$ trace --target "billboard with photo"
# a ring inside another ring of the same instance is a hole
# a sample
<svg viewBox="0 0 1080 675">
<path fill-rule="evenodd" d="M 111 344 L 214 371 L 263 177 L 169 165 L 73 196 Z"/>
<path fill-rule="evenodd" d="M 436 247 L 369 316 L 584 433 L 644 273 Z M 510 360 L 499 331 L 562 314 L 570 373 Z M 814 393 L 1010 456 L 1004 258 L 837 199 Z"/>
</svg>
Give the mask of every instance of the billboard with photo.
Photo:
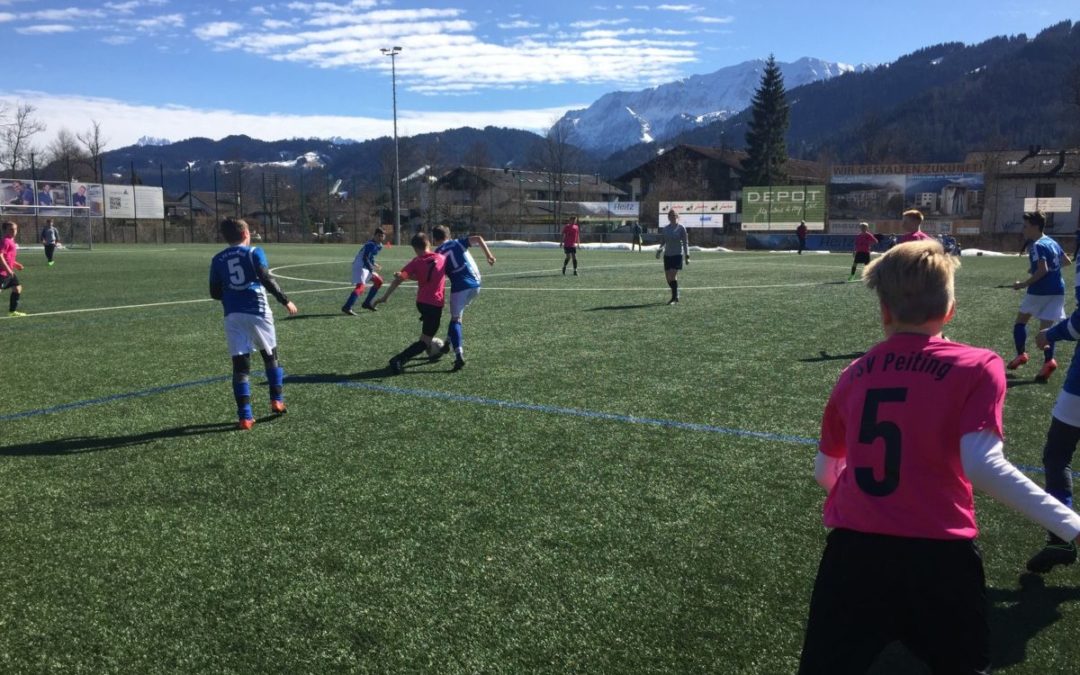
<svg viewBox="0 0 1080 675">
<path fill-rule="evenodd" d="M 925 231 L 951 230 L 951 226 L 942 228 L 935 227 L 938 223 L 945 225 L 958 221 L 981 221 L 985 195 L 984 175 L 967 165 L 899 165 L 886 167 L 869 166 L 837 167 L 831 178 L 829 189 L 829 209 L 830 223 L 856 222 L 865 221 L 875 225 L 874 230 L 880 232 L 898 232 L 902 212 L 909 209 L 919 209 L 926 218 Z M 888 174 L 884 168 L 897 171 Z"/>
<path fill-rule="evenodd" d="M 39 215 L 52 216 L 66 216 L 70 214 L 70 208 L 46 208 L 51 207 L 70 207 L 69 183 L 63 182 L 36 181 L 38 211 Z"/>
<path fill-rule="evenodd" d="M 97 184 L 78 182 L 74 182 L 70 184 L 71 204 L 74 207 L 89 207 L 89 212 L 91 217 L 104 217 L 104 193 L 102 184 Z"/>
<path fill-rule="evenodd" d="M 803 220 L 809 230 L 824 230 L 825 222 L 826 188 L 822 184 L 813 186 L 765 186 L 745 187 L 742 191 L 742 230 L 747 231 L 794 231 Z"/>
<path fill-rule="evenodd" d="M 33 213 L 37 195 L 33 181 L 18 179 L 0 179 L 0 205 L 5 213 Z"/>
</svg>

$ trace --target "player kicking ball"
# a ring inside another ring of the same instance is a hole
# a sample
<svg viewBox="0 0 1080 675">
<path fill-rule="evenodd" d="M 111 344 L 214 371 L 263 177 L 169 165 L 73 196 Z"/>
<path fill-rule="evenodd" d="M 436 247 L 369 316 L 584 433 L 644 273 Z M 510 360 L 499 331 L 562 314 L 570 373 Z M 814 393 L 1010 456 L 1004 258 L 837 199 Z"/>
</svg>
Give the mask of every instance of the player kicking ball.
<svg viewBox="0 0 1080 675">
<path fill-rule="evenodd" d="M 843 371 L 825 407 L 814 476 L 827 493 L 823 523 L 830 529 L 812 594 L 799 673 L 865 673 L 885 646 L 898 639 L 937 673 L 984 673 L 990 670 L 990 630 L 983 563 L 979 552 L 972 485 L 1012 507 L 1069 542 L 1080 536 L 1080 517 L 1020 473 L 1003 455 L 1002 412 L 1007 388 L 1002 358 L 993 352 L 944 339 L 941 330 L 955 315 L 954 272 L 957 263 L 936 240 L 897 245 L 863 270 L 863 280 L 877 293 L 885 338 Z"/>
<path fill-rule="evenodd" d="M 358 253 L 353 262 L 352 273 L 352 282 L 355 286 L 341 309 L 343 313 L 352 316 L 356 315 L 352 308 L 359 297 L 363 292 L 367 283 L 371 282 L 371 287 L 361 307 L 375 312 L 372 302 L 383 282 L 378 272 L 382 267 L 375 262 L 375 258 L 382 249 L 386 234 L 382 228 L 376 228 L 373 233 L 372 239 L 367 242 Z"/>
<path fill-rule="evenodd" d="M 439 329 L 445 300 L 444 285 L 446 274 L 446 257 L 431 250 L 429 238 L 425 233 L 416 233 L 409 242 L 417 255 L 397 273 L 382 297 L 374 301 L 374 306 L 387 302 L 389 298 L 404 281 L 414 278 L 418 285 L 416 306 L 420 314 L 420 320 L 422 325 L 420 338 L 390 360 L 389 367 L 393 374 L 401 374 L 404 370 L 404 364 L 413 358 L 425 352 L 431 353 L 431 344 Z"/>
<path fill-rule="evenodd" d="M 273 316 L 266 296 L 268 291 L 294 316 L 298 310 L 294 303 L 289 300 L 270 273 L 266 256 L 260 248 L 250 246 L 250 231 L 244 219 L 227 218 L 220 223 L 221 234 L 230 246 L 212 258 L 210 270 L 210 294 L 213 299 L 221 301 L 224 309 L 225 334 L 233 368 L 232 384 L 239 419 L 237 427 L 242 430 L 251 429 L 255 422 L 251 407 L 250 378 L 250 355 L 253 348 L 258 349 L 262 357 L 270 394 L 272 414 L 284 414 L 286 410 L 283 394 L 283 368 L 278 364 L 276 334 Z"/>
</svg>

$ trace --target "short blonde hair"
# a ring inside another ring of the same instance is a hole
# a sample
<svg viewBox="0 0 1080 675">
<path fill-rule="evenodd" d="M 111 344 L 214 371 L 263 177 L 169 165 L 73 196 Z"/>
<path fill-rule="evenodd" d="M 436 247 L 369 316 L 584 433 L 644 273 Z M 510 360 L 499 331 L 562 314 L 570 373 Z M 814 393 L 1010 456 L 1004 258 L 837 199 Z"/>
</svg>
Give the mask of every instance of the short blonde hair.
<svg viewBox="0 0 1080 675">
<path fill-rule="evenodd" d="M 954 301 L 954 270 L 959 267 L 959 261 L 945 252 L 941 244 L 935 240 L 923 240 L 897 245 L 865 267 L 862 277 L 868 288 L 876 291 L 881 302 L 887 307 L 898 322 L 910 325 L 921 325 L 947 316 Z"/>
<path fill-rule="evenodd" d="M 910 209 L 903 212 L 902 217 L 915 219 L 920 225 L 924 220 L 924 216 L 920 210 L 914 209 Z"/>
</svg>

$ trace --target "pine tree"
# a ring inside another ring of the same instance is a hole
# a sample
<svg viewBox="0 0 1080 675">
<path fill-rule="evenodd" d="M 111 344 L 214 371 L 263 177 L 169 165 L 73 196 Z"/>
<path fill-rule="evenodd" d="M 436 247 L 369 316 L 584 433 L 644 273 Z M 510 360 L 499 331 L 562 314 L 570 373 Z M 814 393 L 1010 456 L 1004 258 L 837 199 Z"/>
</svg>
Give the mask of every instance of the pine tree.
<svg viewBox="0 0 1080 675">
<path fill-rule="evenodd" d="M 765 66 L 760 85 L 752 99 L 751 117 L 746 135 L 747 157 L 743 164 L 742 185 L 749 186 L 784 185 L 788 179 L 785 167 L 787 156 L 785 137 L 789 126 L 789 109 L 782 75 L 773 55 L 770 54 Z"/>
</svg>

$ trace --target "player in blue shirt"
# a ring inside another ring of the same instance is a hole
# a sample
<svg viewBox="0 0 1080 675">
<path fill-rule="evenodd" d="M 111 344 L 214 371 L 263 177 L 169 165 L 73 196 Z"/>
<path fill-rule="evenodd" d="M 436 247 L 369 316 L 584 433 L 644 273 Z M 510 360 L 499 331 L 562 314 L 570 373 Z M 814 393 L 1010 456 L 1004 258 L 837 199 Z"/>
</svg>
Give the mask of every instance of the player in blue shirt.
<svg viewBox="0 0 1080 675">
<path fill-rule="evenodd" d="M 283 292 L 269 271 L 267 258 L 261 249 L 250 246 L 250 231 L 244 219 L 226 218 L 220 225 L 221 234 L 230 246 L 212 258 L 209 281 L 211 298 L 222 301 L 227 342 L 233 365 L 233 388 L 239 419 L 238 428 L 246 430 L 252 428 L 254 421 L 250 400 L 250 354 L 253 347 L 259 350 L 263 360 L 271 397 L 271 413 L 278 414 L 287 412 L 283 397 L 283 369 L 278 365 L 276 334 L 273 317 L 267 297 L 267 291 L 286 307 L 291 316 L 299 311 Z"/>
<path fill-rule="evenodd" d="M 1013 286 L 1016 290 L 1027 288 L 1027 292 L 1020 306 L 1013 331 L 1017 356 L 1006 365 L 1009 370 L 1015 370 L 1029 361 L 1026 351 L 1027 323 L 1034 315 L 1040 320 L 1040 330 L 1045 330 L 1056 322 L 1065 319 L 1064 305 L 1065 287 L 1061 272 L 1062 267 L 1071 264 L 1071 260 L 1057 242 L 1044 234 L 1045 218 L 1042 212 L 1030 212 L 1023 215 L 1023 233 L 1026 240 L 1030 242 L 1028 249 L 1030 263 L 1028 280 L 1014 282 Z M 1045 382 L 1058 366 L 1054 358 L 1054 345 L 1051 341 L 1044 350 L 1044 364 L 1035 380 Z"/>
<path fill-rule="evenodd" d="M 356 315 L 352 308 L 368 282 L 371 281 L 371 287 L 361 307 L 376 312 L 376 307 L 371 303 L 383 283 L 381 276 L 377 273 L 382 267 L 375 262 L 375 258 L 382 249 L 386 234 L 382 228 L 376 228 L 371 239 L 363 246 L 354 259 L 352 270 L 352 281 L 355 287 L 340 310 L 345 314 L 354 316 Z"/>
<path fill-rule="evenodd" d="M 448 353 L 452 346 L 455 353 L 454 371 L 462 369 L 465 364 L 463 355 L 462 315 L 465 309 L 478 294 L 481 286 L 481 276 L 476 264 L 468 249 L 472 246 L 479 246 L 484 253 L 489 265 L 494 265 L 496 260 L 483 238 L 476 235 L 451 240 L 449 229 L 445 226 L 438 226 L 433 231 L 432 237 L 436 252 L 443 254 L 447 262 L 446 269 L 451 285 L 451 297 L 450 301 L 451 315 L 447 338 L 443 347 L 443 353 Z"/>
</svg>

